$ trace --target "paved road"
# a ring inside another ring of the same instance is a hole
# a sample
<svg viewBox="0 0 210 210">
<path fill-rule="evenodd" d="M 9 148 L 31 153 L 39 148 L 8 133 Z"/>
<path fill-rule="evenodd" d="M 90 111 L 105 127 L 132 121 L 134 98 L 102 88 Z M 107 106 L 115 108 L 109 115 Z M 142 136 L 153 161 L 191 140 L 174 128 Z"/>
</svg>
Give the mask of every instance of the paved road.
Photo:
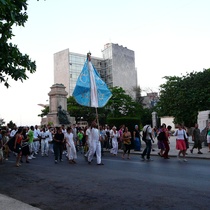
<svg viewBox="0 0 210 210">
<path fill-rule="evenodd" d="M 25 163 L 19 168 L 14 167 L 14 158 L 11 158 L 9 162 L 0 166 L 0 193 L 11 197 L 35 207 L 45 210 L 74 209 L 145 209 L 172 209 L 176 210 L 181 209 L 209 209 L 210 182 L 209 173 L 210 161 L 203 159 L 190 159 L 187 163 L 178 161 L 175 157 L 169 160 L 165 160 L 157 156 L 154 156 L 154 161 L 150 162 L 143 162 L 138 155 L 132 155 L 132 160 L 122 160 L 120 156 L 116 157 L 111 156 L 108 152 L 103 158 L 104 166 L 97 166 L 95 161 L 90 165 L 84 160 L 83 156 L 79 154 L 77 165 L 71 165 L 66 161 L 55 165 L 53 161 L 53 156 L 44 158 L 39 156 L 28 164 Z"/>
</svg>

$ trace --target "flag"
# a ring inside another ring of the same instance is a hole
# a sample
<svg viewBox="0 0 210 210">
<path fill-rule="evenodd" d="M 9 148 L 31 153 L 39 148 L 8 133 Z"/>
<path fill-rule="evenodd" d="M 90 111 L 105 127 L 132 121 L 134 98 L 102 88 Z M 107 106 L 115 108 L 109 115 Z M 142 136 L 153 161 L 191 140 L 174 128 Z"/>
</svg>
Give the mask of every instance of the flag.
<svg viewBox="0 0 210 210">
<path fill-rule="evenodd" d="M 98 108 L 96 107 L 101 107 L 105 106 L 111 97 L 112 95 L 106 84 L 101 78 L 99 74 L 95 68 L 92 64 L 90 56 L 89 55 L 79 76 L 74 90 L 72 94 L 78 104 L 85 106 Z"/>
</svg>

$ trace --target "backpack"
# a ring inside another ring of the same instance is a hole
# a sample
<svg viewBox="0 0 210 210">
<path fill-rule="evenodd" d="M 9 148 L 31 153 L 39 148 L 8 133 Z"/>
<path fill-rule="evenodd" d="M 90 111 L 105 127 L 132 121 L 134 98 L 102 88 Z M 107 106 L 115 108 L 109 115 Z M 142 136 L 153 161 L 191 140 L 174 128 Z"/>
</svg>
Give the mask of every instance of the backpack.
<svg viewBox="0 0 210 210">
<path fill-rule="evenodd" d="M 161 141 L 165 140 L 166 136 L 165 137 L 165 132 L 162 131 L 158 134 L 157 139 Z"/>
<path fill-rule="evenodd" d="M 145 141 L 146 141 L 147 130 L 149 126 L 148 125 L 145 131 L 143 131 L 143 133 L 142 140 Z"/>
</svg>

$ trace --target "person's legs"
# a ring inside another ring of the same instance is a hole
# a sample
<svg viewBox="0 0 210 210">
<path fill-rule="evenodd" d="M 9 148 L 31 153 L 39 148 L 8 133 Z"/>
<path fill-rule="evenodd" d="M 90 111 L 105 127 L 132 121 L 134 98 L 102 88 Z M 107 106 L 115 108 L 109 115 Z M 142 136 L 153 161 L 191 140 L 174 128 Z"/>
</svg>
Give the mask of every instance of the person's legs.
<svg viewBox="0 0 210 210">
<path fill-rule="evenodd" d="M 200 150 L 202 149 L 202 145 L 200 139 L 198 142 L 198 154 L 202 154 L 202 152 Z"/>
<path fill-rule="evenodd" d="M 49 152 L 49 144 L 48 140 L 45 140 L 45 155 L 48 156 Z"/>
<path fill-rule="evenodd" d="M 57 163 L 58 159 L 58 145 L 57 144 L 53 144 L 53 148 L 55 160 L 55 163 Z"/>
<path fill-rule="evenodd" d="M 96 143 L 96 154 L 97 160 L 97 164 L 101 164 L 101 142 L 100 141 Z"/>
<path fill-rule="evenodd" d="M 128 149 L 127 146 L 129 145 L 125 144 L 124 145 L 122 158 L 124 159 L 124 155 L 125 155 Z"/>
<path fill-rule="evenodd" d="M 130 159 L 130 153 L 131 145 L 127 145 L 128 147 L 128 153 L 127 158 Z"/>
<path fill-rule="evenodd" d="M 19 167 L 21 165 L 20 162 L 21 157 L 22 153 L 21 151 L 17 154 L 16 161 L 16 166 Z"/>
<path fill-rule="evenodd" d="M 142 154 L 142 158 L 144 159 L 144 158 L 147 153 L 147 141 L 145 142 L 146 144 L 146 146 Z"/>
<path fill-rule="evenodd" d="M 147 155 L 147 159 L 150 159 L 151 148 L 152 144 L 151 145 L 151 140 L 148 140 L 147 143 L 147 149 L 146 153 Z"/>
<path fill-rule="evenodd" d="M 71 156 L 70 151 L 71 147 L 68 145 L 66 145 L 67 151 L 67 156 L 68 160 L 71 160 Z"/>
<path fill-rule="evenodd" d="M 62 160 L 63 150 L 63 145 L 59 145 L 59 155 L 60 161 L 64 161 Z"/>
<path fill-rule="evenodd" d="M 186 150 L 183 150 L 183 156 L 185 159 L 186 155 Z"/>
<path fill-rule="evenodd" d="M 139 139 L 139 144 L 140 148 L 139 146 L 140 150 L 141 152 L 141 145 L 142 147 L 141 143 L 141 139 Z"/>
<path fill-rule="evenodd" d="M 168 155 L 170 149 L 168 141 L 164 141 L 165 151 L 163 155 L 164 158 L 167 159 L 169 158 Z"/>
<path fill-rule="evenodd" d="M 42 138 L 41 143 L 41 155 L 44 156 L 45 142 Z"/>
<path fill-rule="evenodd" d="M 90 148 L 88 157 L 88 161 L 90 164 L 93 159 L 94 154 L 96 150 L 96 143 L 97 142 L 94 141 L 90 142 L 89 146 L 90 144 Z"/>
</svg>

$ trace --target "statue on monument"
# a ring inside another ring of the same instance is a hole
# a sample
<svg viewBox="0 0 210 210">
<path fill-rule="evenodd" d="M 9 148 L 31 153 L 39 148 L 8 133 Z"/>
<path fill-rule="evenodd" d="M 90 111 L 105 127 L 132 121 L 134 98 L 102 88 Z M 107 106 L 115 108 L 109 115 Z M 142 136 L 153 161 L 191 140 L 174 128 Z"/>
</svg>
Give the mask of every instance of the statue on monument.
<svg viewBox="0 0 210 210">
<path fill-rule="evenodd" d="M 58 115 L 57 113 L 59 122 L 61 124 L 67 125 L 65 124 L 70 124 L 70 122 L 67 116 L 67 112 L 63 109 L 62 110 L 62 106 L 60 104 L 58 107 Z"/>
</svg>

